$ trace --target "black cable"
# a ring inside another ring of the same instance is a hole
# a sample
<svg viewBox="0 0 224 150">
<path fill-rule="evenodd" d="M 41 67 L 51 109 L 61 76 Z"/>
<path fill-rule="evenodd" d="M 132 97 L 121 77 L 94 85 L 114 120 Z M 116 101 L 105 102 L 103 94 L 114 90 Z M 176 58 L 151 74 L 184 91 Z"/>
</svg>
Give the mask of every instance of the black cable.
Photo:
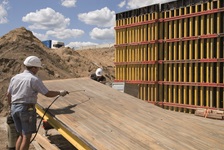
<svg viewBox="0 0 224 150">
<path fill-rule="evenodd" d="M 61 95 L 58 95 L 47 108 L 44 113 L 41 119 L 36 132 L 34 136 L 30 142 L 31 144 L 32 142 L 35 138 L 39 130 L 41 124 L 44 118 L 44 117 L 51 106 L 60 96 Z M 86 91 L 84 90 L 75 90 L 77 91 L 73 91 L 66 93 L 68 94 L 72 92 Z M 89 97 L 89 99 L 90 99 L 90 98 Z"/>
<path fill-rule="evenodd" d="M 44 118 L 44 117 L 51 106 L 60 96 L 61 95 L 58 95 L 47 108 L 44 113 L 44 114 L 41 119 L 36 132 L 34 136 L 30 142 L 31 144 L 32 142 L 35 138 L 39 130 L 41 124 Z"/>
</svg>

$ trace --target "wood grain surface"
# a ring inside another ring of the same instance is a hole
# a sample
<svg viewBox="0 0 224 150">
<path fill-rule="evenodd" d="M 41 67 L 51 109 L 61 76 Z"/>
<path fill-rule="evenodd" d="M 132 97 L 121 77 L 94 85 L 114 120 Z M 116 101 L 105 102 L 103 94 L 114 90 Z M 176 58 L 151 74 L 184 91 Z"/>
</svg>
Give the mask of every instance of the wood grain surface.
<svg viewBox="0 0 224 150">
<path fill-rule="evenodd" d="M 166 110 L 124 93 L 118 91 L 88 78 L 73 78 L 75 79 L 56 80 L 44 81 L 45 85 L 51 90 L 68 90 L 71 94 L 59 98 L 50 108 L 49 113 L 53 116 L 60 122 L 67 126 L 71 132 L 73 131 L 95 148 L 101 150 L 125 150 L 129 149 L 142 150 L 168 150 L 173 149 L 180 150 L 202 150 L 207 149 L 224 150 L 224 121 L 218 120 L 210 119 L 188 114 Z M 47 108 L 54 99 L 52 98 L 47 98 L 41 95 L 38 95 L 38 104 L 44 108 Z"/>
</svg>

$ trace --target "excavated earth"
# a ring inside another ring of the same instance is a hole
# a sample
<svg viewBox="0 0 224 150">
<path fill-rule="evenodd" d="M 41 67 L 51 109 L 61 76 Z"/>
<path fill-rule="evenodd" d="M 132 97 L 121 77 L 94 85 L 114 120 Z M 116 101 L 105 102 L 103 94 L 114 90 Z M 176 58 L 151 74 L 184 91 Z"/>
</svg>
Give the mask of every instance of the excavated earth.
<svg viewBox="0 0 224 150">
<path fill-rule="evenodd" d="M 107 85 L 110 85 L 114 78 L 114 47 L 95 49 L 91 49 L 75 50 L 68 48 L 64 47 L 57 49 L 50 49 L 43 45 L 42 42 L 33 35 L 32 32 L 23 27 L 12 30 L 0 38 L 0 125 L 1 123 L 0 130 L 0 141 L 1 139 L 0 149 L 2 150 L 6 149 L 7 141 L 7 135 L 5 127 L 5 116 L 7 116 L 9 109 L 7 102 L 6 93 L 10 79 L 14 75 L 23 71 L 24 69 L 23 62 L 26 57 L 32 55 L 38 56 L 42 61 L 44 67 L 39 71 L 37 75 L 43 80 L 64 79 L 69 78 L 73 78 L 88 77 L 92 73 L 99 67 L 103 67 L 105 75 L 107 79 Z M 52 139 L 57 142 L 61 141 L 63 139 L 59 134 L 57 139 Z M 31 145 L 30 149 L 34 149 L 32 145 Z M 61 90 L 59 89 L 51 89 L 54 90 Z"/>
</svg>

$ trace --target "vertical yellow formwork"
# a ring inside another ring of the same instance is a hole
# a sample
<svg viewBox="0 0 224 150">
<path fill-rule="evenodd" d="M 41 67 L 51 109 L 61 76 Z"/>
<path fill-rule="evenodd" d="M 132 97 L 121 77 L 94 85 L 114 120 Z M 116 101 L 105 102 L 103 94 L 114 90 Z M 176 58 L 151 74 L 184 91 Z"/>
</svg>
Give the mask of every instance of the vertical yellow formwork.
<svg viewBox="0 0 224 150">
<path fill-rule="evenodd" d="M 126 39 L 124 40 L 126 40 L 125 44 L 128 44 L 130 41 L 130 32 L 129 34 L 130 30 L 130 29 L 126 27 Z M 129 52 L 130 54 L 129 48 L 130 47 L 126 46 L 126 61 L 127 63 L 130 62 L 130 58 L 129 55 L 130 55 Z M 126 73 L 126 77 L 125 80 L 129 80 L 129 74 L 128 76 L 129 72 L 129 67 L 130 66 L 126 65 L 126 71 L 125 69 Z M 126 19 L 125 17 L 126 25 L 129 25 L 129 21 L 128 12 L 125 13 Z"/>
<path fill-rule="evenodd" d="M 223 106 L 220 106 L 220 102 L 222 98 L 223 100 L 223 96 L 221 99 L 220 94 L 220 87 L 217 87 L 216 90 L 216 108 L 222 108 L 220 107 L 224 108 Z M 219 84 L 220 82 L 221 77 L 220 76 L 221 72 L 220 71 L 221 67 L 220 66 L 220 62 L 217 62 L 216 69 L 215 67 L 216 71 L 216 83 Z M 221 58 L 220 54 L 220 50 L 219 48 L 221 47 L 220 38 L 217 38 L 217 50 L 216 55 L 217 59 Z"/>
<path fill-rule="evenodd" d="M 195 41 L 191 40 L 189 42 L 189 60 L 193 60 L 193 46 L 194 42 Z M 189 95 L 188 93 L 189 97 L 189 103 L 187 104 L 192 105 L 193 103 L 193 94 L 194 96 L 193 86 L 190 86 L 189 89 Z M 189 19 L 189 36 L 192 37 L 193 35 L 193 28 L 194 30 L 193 21 L 193 17 L 192 17 L 190 18 Z M 188 71 L 189 77 L 189 82 L 193 82 L 193 63 L 190 63 L 189 66 L 189 73 Z M 190 14 L 194 11 L 192 10 L 194 6 L 190 6 L 190 12 L 189 12 Z M 192 110 L 189 110 L 190 113 L 192 113 Z"/>
<path fill-rule="evenodd" d="M 151 32 L 152 24 L 148 24 L 147 29 L 147 40 L 149 43 L 152 39 L 151 38 Z M 153 45 L 149 44 L 147 46 L 147 61 L 150 61 L 151 59 L 151 46 Z M 147 80 L 150 81 L 151 81 L 151 66 L 153 65 L 149 64 L 148 63 L 147 70 L 147 77 L 148 75 Z M 151 96 L 151 86 L 153 85 L 149 84 L 148 83 L 147 91 L 148 95 L 147 96 L 148 101 L 152 101 Z M 150 21 L 152 20 L 151 15 L 151 13 L 148 13 L 147 16 L 148 20 L 146 21 Z"/>
<path fill-rule="evenodd" d="M 168 45 L 168 60 L 170 60 L 170 62 L 173 58 L 173 44 L 171 41 Z M 174 64 L 170 63 L 168 65 L 168 81 L 171 83 L 173 79 L 172 80 L 173 76 L 172 72 L 173 66 L 173 65 Z M 173 92 L 172 94 L 173 89 L 172 85 L 169 85 L 168 88 L 168 102 L 171 103 L 173 102 Z M 168 24 L 169 24 L 168 27 L 169 25 L 168 30 L 169 32 L 168 39 L 172 39 L 173 33 L 173 21 L 169 21 Z M 169 10 L 169 18 L 173 17 L 173 12 L 172 14 L 173 10 Z M 172 107 L 169 107 L 169 109 L 172 109 Z"/>
<path fill-rule="evenodd" d="M 215 94 L 214 87 L 210 87 L 210 91 L 209 100 L 210 100 L 209 104 L 211 104 L 208 106 L 213 107 L 217 107 L 213 104 L 215 104 L 215 97 L 212 96 L 216 96 L 213 94 Z M 215 55 L 214 50 L 215 52 L 215 40 L 213 37 L 210 41 L 210 58 L 212 59 Z M 210 17 L 210 32 L 208 33 L 212 34 L 216 33 L 214 31 L 214 23 L 217 23 L 214 20 L 214 14 L 211 14 Z M 210 83 L 213 83 L 214 79 L 214 74 L 213 70 L 214 72 L 213 68 L 215 67 L 215 63 L 213 62 L 211 62 L 210 65 L 210 76 L 209 74 L 210 78 Z M 210 7 L 211 5 L 211 9 L 213 9 L 213 2 L 212 0 Z M 217 24 L 216 25 L 217 27 Z"/>
<path fill-rule="evenodd" d="M 135 41 L 135 35 L 136 37 L 135 32 L 135 27 L 130 27 L 131 29 L 131 43 L 134 43 Z M 131 67 L 131 80 L 136 80 L 135 75 L 135 65 L 133 64 L 129 67 Z M 130 46 L 131 48 L 132 54 L 131 52 L 132 62 L 136 61 L 135 60 L 135 47 L 134 46 Z M 135 22 L 135 16 L 132 15 L 131 18 L 131 24 L 134 24 Z M 133 13 L 133 10 L 132 11 Z"/>
<path fill-rule="evenodd" d="M 156 54 L 157 44 L 155 43 L 153 44 L 152 45 L 151 50 L 152 54 L 151 52 L 152 56 L 151 54 L 152 57 L 151 60 L 155 62 L 156 62 Z M 155 84 L 151 84 L 151 89 L 152 97 L 151 96 L 152 101 L 155 101 L 153 102 L 157 101 L 156 98 L 156 93 L 157 91 L 156 86 Z M 153 83 L 155 80 L 156 82 L 156 64 L 153 64 L 151 70 L 151 74 Z M 153 23 L 152 26 L 152 39 L 153 41 L 157 40 L 156 37 L 156 23 Z M 153 12 L 152 15 L 152 20 L 155 20 L 156 18 L 156 12 Z"/>
<path fill-rule="evenodd" d="M 122 55 L 122 62 L 127 62 L 127 46 L 123 46 Z M 127 35 L 126 37 L 127 33 L 127 28 L 125 28 L 123 29 L 122 40 L 123 38 L 122 44 L 126 44 L 127 42 Z M 121 80 L 125 81 L 127 77 L 126 70 L 126 65 L 123 65 L 122 70 L 123 78 L 122 76 L 123 79 Z M 123 22 L 122 25 L 125 26 L 127 25 L 127 19 L 125 18 L 123 18 Z"/>
<path fill-rule="evenodd" d="M 132 53 L 132 47 L 131 46 L 127 46 L 128 48 L 128 54 L 129 62 L 132 62 L 133 60 L 133 56 L 132 55 L 133 51 Z M 129 73 L 127 74 L 128 78 L 128 80 L 132 80 L 132 71 L 133 73 L 132 69 L 132 65 L 127 64 L 129 65 L 127 65 Z M 129 38 L 128 43 L 129 44 L 133 42 L 132 39 L 133 34 L 132 33 L 132 28 L 128 27 L 129 32 L 128 30 L 129 35 L 128 40 Z M 129 11 L 128 21 L 128 25 L 131 25 L 132 23 L 132 16 L 131 18 L 130 13 Z"/>
<path fill-rule="evenodd" d="M 210 28 L 210 14 L 207 14 L 206 17 L 206 34 L 210 34 L 211 33 Z M 210 59 L 210 39 L 206 39 L 206 58 L 209 59 Z M 206 87 L 206 106 L 209 107 L 210 105 L 210 87 Z M 206 83 L 209 83 L 210 81 L 210 77 L 209 79 L 210 73 L 210 63 L 206 63 Z M 210 9 L 210 2 L 207 2 L 207 9 Z"/>
<path fill-rule="evenodd" d="M 194 49 L 194 55 L 196 60 L 199 59 L 200 49 L 199 40 L 197 40 L 199 39 L 195 40 Z M 199 65 L 197 61 L 194 66 L 194 82 L 198 83 L 199 81 L 199 72 L 200 72 L 198 68 L 199 68 Z M 193 36 L 199 36 L 199 31 L 200 27 L 199 22 L 200 21 L 198 16 L 196 17 L 195 18 L 194 31 L 195 35 Z M 198 102 L 199 100 L 199 87 L 197 86 L 195 87 L 194 88 L 194 105 L 196 106 L 200 103 Z M 200 5 L 196 5 L 195 8 L 195 9 L 196 14 L 199 10 Z"/>
<path fill-rule="evenodd" d="M 217 87 L 216 90 L 216 108 L 222 108 L 220 107 L 224 108 L 224 107 L 220 105 L 221 103 L 221 99 L 223 100 L 224 97 L 221 98 L 221 88 L 223 91 L 223 88 Z M 214 67 L 216 71 L 216 83 L 219 84 L 220 84 L 221 77 L 220 76 L 221 72 L 220 71 L 221 67 L 220 66 L 220 62 L 217 62 L 216 66 L 214 66 Z M 220 39 L 222 38 L 218 37 L 216 43 L 216 50 L 217 48 L 216 55 L 217 59 L 220 59 L 221 58 L 221 54 L 220 54 L 223 49 L 221 49 L 221 42 L 220 44 L 221 40 Z M 223 29 L 223 25 L 221 25 L 221 13 L 217 13 L 217 17 L 216 21 L 217 27 L 217 32 L 218 34 L 221 33 L 221 26 Z M 217 8 L 220 8 L 221 7 L 220 0 L 219 0 L 217 4 Z"/>
<path fill-rule="evenodd" d="M 168 28 L 169 30 L 168 26 L 168 22 L 164 22 L 164 40 L 167 40 L 169 37 Z M 169 45 L 166 41 L 164 44 L 164 62 L 168 60 L 169 59 L 168 56 L 168 45 Z M 163 81 L 165 82 L 169 80 L 168 77 L 168 64 L 166 63 L 164 63 L 164 77 Z M 164 85 L 164 100 L 162 101 L 167 102 L 168 102 L 168 86 L 166 85 Z M 168 18 L 169 16 L 168 17 L 168 12 L 166 11 L 164 11 L 164 18 Z M 166 109 L 169 108 L 165 106 L 164 108 Z"/>
<path fill-rule="evenodd" d="M 178 66 L 178 82 L 183 82 L 183 67 L 182 63 L 179 63 Z M 178 60 L 183 60 L 183 45 L 182 43 L 184 42 L 180 41 L 178 44 Z M 183 104 L 183 87 L 179 85 L 178 88 L 178 102 L 179 104 Z M 180 19 L 178 25 L 179 26 L 178 29 L 179 27 L 178 34 L 178 38 L 182 38 L 183 36 L 182 32 L 183 30 L 183 19 Z M 179 15 L 182 15 L 184 13 L 184 9 L 182 8 L 177 9 L 179 10 Z M 179 111 L 182 111 L 182 108 L 179 108 Z"/>
<path fill-rule="evenodd" d="M 187 90 L 188 88 L 185 84 L 183 91 L 183 100 L 184 104 L 188 104 L 188 99 Z M 184 19 L 184 37 L 188 37 L 189 28 L 188 25 L 188 19 Z M 184 41 L 184 60 L 186 61 L 188 58 L 188 41 Z M 187 63 L 184 63 L 184 67 L 183 72 L 184 70 L 183 74 L 184 78 L 184 82 L 188 82 L 187 79 L 188 74 L 187 67 L 188 67 Z M 184 13 L 185 15 L 189 13 L 187 11 L 188 9 L 186 6 L 184 9 Z M 185 107 L 184 112 L 187 112 L 187 110 Z"/>
<path fill-rule="evenodd" d="M 214 104 L 215 97 L 213 97 L 214 95 L 213 96 L 214 92 L 214 87 L 210 87 L 210 94 L 209 97 L 210 95 L 209 99 L 210 99 L 209 105 L 210 103 L 209 107 L 215 107 Z M 210 76 L 209 82 L 212 83 L 213 83 L 214 79 L 214 71 L 213 73 L 214 69 L 213 71 L 214 65 L 213 61 L 211 64 L 210 62 L 210 66 L 209 70 L 210 68 L 210 73 L 209 78 Z M 211 59 L 213 55 L 214 57 L 214 49 L 215 51 L 214 46 L 214 38 L 210 40 L 210 49 L 209 47 L 210 51 L 210 57 Z"/>
<path fill-rule="evenodd" d="M 117 63 L 115 69 L 115 76 L 117 80 L 139 81 L 139 93 L 138 97 L 143 100 L 156 101 L 161 101 L 168 103 L 191 105 L 197 105 L 210 107 L 223 108 L 224 106 L 223 100 L 224 96 L 224 92 L 223 87 L 211 87 L 212 83 L 223 84 L 223 69 L 224 71 L 223 62 L 224 55 L 223 48 L 223 35 L 224 31 L 223 26 L 224 15 L 223 10 L 224 5 L 222 0 L 203 0 L 202 2 L 196 1 L 185 1 L 174 3 L 165 4 L 161 12 L 153 11 L 152 13 L 150 6 L 143 8 L 133 10 L 123 13 L 116 14 L 116 27 L 121 27 L 116 29 L 116 37 L 115 62 Z M 182 108 L 178 106 L 173 110 L 193 113 L 193 110 L 188 111 L 188 107 Z M 157 19 L 161 19 L 159 23 L 153 23 Z M 168 106 L 163 107 L 171 109 L 174 107 Z M 182 5 L 176 7 L 175 4 Z M 164 42 L 158 43 L 156 43 L 164 40 Z M 149 81 L 148 85 L 145 81 Z M 190 84 L 192 83 L 200 83 L 198 84 Z M 212 35 L 219 35 L 216 37 Z M 156 81 L 163 81 L 158 83 Z M 155 82 L 155 84 L 150 83 Z"/>
<path fill-rule="evenodd" d="M 140 25 L 139 28 L 139 43 L 143 42 L 143 36 L 144 36 L 143 32 L 142 32 L 144 28 L 143 25 Z M 144 62 L 143 56 L 144 50 L 143 45 L 140 45 L 139 48 L 139 55 L 141 63 L 143 60 Z M 145 75 L 143 69 L 144 71 L 144 64 L 141 64 L 140 67 L 141 79 L 139 80 L 144 81 Z M 142 87 L 142 96 L 143 94 L 142 99 L 145 100 L 146 100 L 145 88 L 145 84 L 143 84 Z M 138 17 L 140 18 L 139 22 L 142 23 L 144 21 L 144 17 L 145 16 L 141 15 Z"/>
<path fill-rule="evenodd" d="M 177 94 L 178 90 L 177 85 L 174 85 L 173 90 L 173 102 L 176 104 L 178 100 Z M 173 81 L 176 82 L 177 82 L 177 78 L 178 74 L 177 76 L 178 70 L 178 66 L 176 62 L 173 67 L 174 67 L 173 70 Z M 177 35 L 178 33 L 178 24 L 176 19 L 174 22 L 173 30 L 174 34 L 174 39 L 175 39 L 179 36 Z M 173 54 L 174 52 L 173 59 L 175 61 L 177 61 L 178 58 L 177 53 L 178 55 L 177 48 L 178 50 L 177 43 L 176 41 L 174 44 L 174 50 Z M 177 16 L 177 12 L 180 10 L 176 9 L 174 11 L 174 17 L 176 17 Z M 174 109 L 176 111 L 178 110 L 176 106 Z"/>
<path fill-rule="evenodd" d="M 142 25 L 142 40 L 140 41 L 145 42 L 147 41 L 147 33 L 146 35 L 147 31 L 147 25 L 143 24 L 145 25 Z M 143 52 L 142 56 L 143 54 L 142 58 L 143 56 L 143 61 L 147 61 L 147 46 L 145 43 L 142 47 Z M 147 64 L 144 64 L 143 67 L 143 71 L 144 79 L 142 80 L 146 81 L 148 80 L 147 75 L 148 77 L 147 68 Z M 148 85 L 146 84 L 144 84 L 144 94 L 145 92 L 144 96 L 145 94 L 144 100 L 148 100 L 148 94 L 147 89 Z M 147 14 L 143 14 L 142 18 L 144 19 L 141 21 L 146 22 L 147 20 Z"/>
<path fill-rule="evenodd" d="M 155 102 L 159 101 L 158 97 L 159 93 L 159 85 L 157 84 L 155 84 L 154 87 L 155 88 L 154 93 L 155 93 L 154 96 L 154 100 Z M 158 56 L 159 58 L 158 54 L 159 48 L 159 44 L 157 43 L 155 43 L 155 54 L 154 58 L 155 62 L 159 62 L 158 61 L 159 59 Z M 155 24 L 155 28 L 154 33 L 155 31 L 154 35 L 155 33 L 155 39 L 156 41 L 159 40 L 159 32 L 158 34 L 159 28 L 158 29 L 159 25 L 159 24 L 157 21 Z M 158 81 L 159 80 L 158 77 L 158 70 L 159 72 L 158 67 L 159 67 L 158 63 L 157 63 L 154 65 L 155 69 L 154 68 L 155 72 L 154 77 L 155 75 L 154 81 Z M 154 13 L 154 18 L 155 20 L 159 18 L 159 13 L 157 12 Z"/>
<path fill-rule="evenodd" d="M 205 102 L 205 96 L 204 89 L 205 89 L 202 85 L 200 88 L 200 106 L 204 106 L 205 104 L 204 100 Z M 204 69 L 205 69 L 204 67 L 204 63 L 200 63 L 200 83 L 204 83 L 205 82 Z M 204 43 L 205 45 L 204 39 L 201 39 L 200 44 L 200 55 L 201 55 L 200 59 L 204 59 L 205 52 L 204 51 Z M 202 28 L 202 25 L 201 26 Z"/>
<path fill-rule="evenodd" d="M 126 61 L 125 58 L 125 53 L 126 47 L 122 46 L 122 49 L 120 51 L 120 62 L 125 62 Z M 122 31 L 121 38 L 120 36 L 121 40 L 121 44 L 125 44 L 125 38 L 126 28 L 123 28 Z M 122 65 L 121 68 L 121 72 L 120 70 L 121 74 L 121 80 L 125 80 L 125 72 L 124 68 L 125 70 L 125 65 Z M 124 17 L 122 20 L 122 26 L 123 26 L 127 25 L 125 23 L 126 19 Z"/>
<path fill-rule="evenodd" d="M 164 35 L 162 34 L 164 33 L 163 30 L 164 32 L 163 22 L 159 22 L 158 25 L 158 31 L 159 29 L 158 35 L 159 35 L 158 39 L 161 40 L 159 39 L 163 40 Z M 159 51 L 158 58 L 159 56 L 158 60 L 163 60 L 164 50 L 164 45 L 161 41 L 161 43 L 159 43 L 159 49 L 158 49 Z M 163 64 L 159 64 L 159 70 L 158 77 L 159 75 L 158 81 L 163 81 L 164 75 L 164 71 Z M 163 86 L 162 84 L 158 84 L 159 88 L 159 93 L 158 98 L 160 102 L 163 102 L 164 96 L 163 90 Z M 162 12 L 160 12 L 158 18 L 164 18 L 164 15 L 163 17 L 164 13 Z"/>
<path fill-rule="evenodd" d="M 122 17 L 122 13 L 118 14 L 117 13 L 116 23 L 116 27 L 120 27 L 121 25 L 122 20 L 121 22 L 122 19 L 120 18 Z M 117 29 L 116 32 L 116 45 L 122 44 L 120 42 L 120 35 L 121 29 Z M 116 47 L 115 52 L 115 61 L 116 63 L 120 61 L 119 58 L 119 47 Z M 115 78 L 119 80 L 120 79 L 119 74 L 119 67 L 118 64 L 115 68 Z"/>
<path fill-rule="evenodd" d="M 205 96 L 204 89 L 205 89 L 202 85 L 200 88 L 200 106 L 204 106 L 205 104 Z M 200 41 L 200 59 L 204 59 L 205 54 L 204 50 L 205 51 L 204 45 L 205 43 L 204 41 L 206 40 L 202 39 Z M 204 63 L 200 63 L 200 83 L 204 83 L 205 82 L 204 71 L 205 67 L 204 69 Z M 201 16 L 200 25 L 200 35 L 204 35 L 205 34 L 204 32 L 205 20 L 205 16 L 203 15 Z M 204 4 L 201 4 L 201 10 L 204 10 Z"/>
<path fill-rule="evenodd" d="M 140 81 L 143 81 L 144 76 L 143 73 L 143 65 L 141 64 L 137 65 L 139 66 L 139 70 L 138 70 L 140 75 L 139 78 Z M 139 25 L 138 28 L 138 42 L 139 44 L 142 40 L 142 33 L 141 35 L 142 31 L 142 25 Z M 140 62 L 144 61 L 142 59 L 142 46 L 140 45 L 138 47 L 138 52 L 139 50 L 138 54 L 139 60 Z M 144 100 L 145 100 L 144 96 L 145 98 L 144 88 L 144 84 L 142 84 L 141 87 L 141 99 Z M 138 19 L 138 23 L 142 23 L 142 15 L 139 14 Z M 139 11 L 140 13 L 140 8 Z"/>
</svg>

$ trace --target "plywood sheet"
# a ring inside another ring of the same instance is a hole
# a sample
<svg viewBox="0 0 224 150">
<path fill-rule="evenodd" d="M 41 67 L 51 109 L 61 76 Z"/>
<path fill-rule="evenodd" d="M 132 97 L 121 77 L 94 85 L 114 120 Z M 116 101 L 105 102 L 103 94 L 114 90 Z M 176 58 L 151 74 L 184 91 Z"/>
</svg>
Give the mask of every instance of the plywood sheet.
<svg viewBox="0 0 224 150">
<path fill-rule="evenodd" d="M 143 101 L 125 93 L 121 92 L 102 84 L 87 78 L 75 78 L 77 79 L 56 80 L 44 81 L 47 87 L 52 90 L 58 90 L 65 89 L 71 92 L 70 94 L 64 97 L 60 97 L 52 106 L 49 111 L 58 121 L 66 125 L 69 130 L 73 131 L 95 148 L 101 150 L 113 150 L 117 149 L 122 150 L 132 149 L 151 150 L 162 150 L 179 149 L 184 150 L 195 149 L 199 150 L 210 149 L 224 149 L 224 122 L 222 121 L 199 117 L 192 114 L 187 114 L 165 110 L 161 108 Z M 38 102 L 43 108 L 47 108 L 53 100 L 53 98 L 47 98 L 39 94 Z M 79 90 L 86 90 L 84 91 L 77 91 Z"/>
</svg>

